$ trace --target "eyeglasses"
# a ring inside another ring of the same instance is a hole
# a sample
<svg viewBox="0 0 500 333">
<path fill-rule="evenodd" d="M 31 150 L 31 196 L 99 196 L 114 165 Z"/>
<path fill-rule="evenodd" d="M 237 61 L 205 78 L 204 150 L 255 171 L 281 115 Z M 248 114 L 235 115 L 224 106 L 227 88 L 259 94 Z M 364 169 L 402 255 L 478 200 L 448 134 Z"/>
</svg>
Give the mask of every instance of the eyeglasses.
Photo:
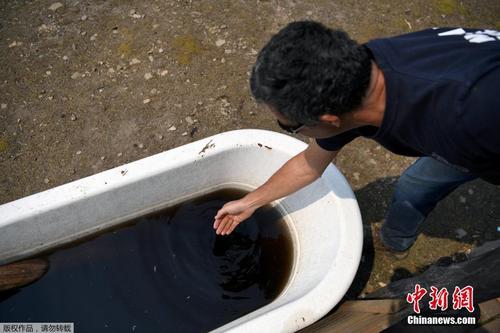
<svg viewBox="0 0 500 333">
<path fill-rule="evenodd" d="M 302 130 L 306 125 L 302 124 L 295 125 L 295 126 L 286 125 L 282 124 L 278 119 L 277 122 L 280 128 L 285 131 L 291 134 L 296 134 Z"/>
</svg>

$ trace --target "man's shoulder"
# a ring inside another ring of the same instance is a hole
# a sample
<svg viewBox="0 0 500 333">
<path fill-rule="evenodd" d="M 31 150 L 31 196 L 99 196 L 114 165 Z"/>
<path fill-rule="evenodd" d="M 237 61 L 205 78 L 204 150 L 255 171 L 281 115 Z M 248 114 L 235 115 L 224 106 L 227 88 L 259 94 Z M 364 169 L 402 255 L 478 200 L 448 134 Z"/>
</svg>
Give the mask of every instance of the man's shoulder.
<svg viewBox="0 0 500 333">
<path fill-rule="evenodd" d="M 483 44 L 488 42 L 492 42 L 500 40 L 500 32 L 496 30 L 490 29 L 464 28 L 460 27 L 435 27 L 391 36 L 386 36 L 373 39 L 366 43 L 369 44 L 381 41 L 404 41 L 406 40 L 414 42 L 416 41 L 425 43 L 434 40 L 451 40 L 465 42 L 464 45 L 471 44 Z M 492 46 L 498 43 L 486 44 Z"/>
<path fill-rule="evenodd" d="M 415 78 L 420 78 L 428 80 L 450 80 L 463 83 L 470 87 L 479 78 L 496 67 L 500 66 L 500 32 L 486 29 L 478 30 L 466 28 L 452 28 L 444 28 L 428 29 L 396 36 L 371 40 L 365 46 L 372 51 L 374 59 L 383 69 Z"/>
</svg>

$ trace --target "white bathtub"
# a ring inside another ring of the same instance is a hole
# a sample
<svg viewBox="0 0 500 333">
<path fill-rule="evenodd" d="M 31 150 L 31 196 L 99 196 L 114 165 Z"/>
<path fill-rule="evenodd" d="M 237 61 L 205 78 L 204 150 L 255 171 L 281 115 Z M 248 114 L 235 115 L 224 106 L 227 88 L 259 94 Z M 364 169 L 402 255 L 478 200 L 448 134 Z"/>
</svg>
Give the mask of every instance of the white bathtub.
<svg viewBox="0 0 500 333">
<path fill-rule="evenodd" d="M 246 189 L 256 188 L 263 183 L 290 158 L 307 147 L 303 142 L 282 134 L 261 130 L 237 130 L 216 135 L 51 189 L 0 206 L 0 265 L 33 255 L 43 250 L 69 242 L 100 230 L 220 188 L 235 187 Z M 285 220 L 291 230 L 294 246 L 294 261 L 292 273 L 287 285 L 279 297 L 269 304 L 219 328 L 213 332 L 292 332 L 309 325 L 322 317 L 339 302 L 351 284 L 357 270 L 362 250 L 362 222 L 357 202 L 344 176 L 331 164 L 321 178 L 309 186 L 275 203 L 286 215 Z"/>
</svg>

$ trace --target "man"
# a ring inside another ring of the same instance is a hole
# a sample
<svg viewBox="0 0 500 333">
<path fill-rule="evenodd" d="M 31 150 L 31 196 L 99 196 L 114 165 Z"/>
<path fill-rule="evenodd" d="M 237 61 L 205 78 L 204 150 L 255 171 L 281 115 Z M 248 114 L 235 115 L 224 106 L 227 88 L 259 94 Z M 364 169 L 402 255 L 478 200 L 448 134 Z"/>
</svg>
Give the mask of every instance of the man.
<svg viewBox="0 0 500 333">
<path fill-rule="evenodd" d="M 214 228 L 217 234 L 226 235 L 230 233 L 259 207 L 296 191 L 317 179 L 344 145 L 360 136 L 371 138 L 395 154 L 421 157 L 405 171 L 397 182 L 393 198 L 379 236 L 387 249 L 404 255 L 416 240 L 419 226 L 439 201 L 461 184 L 479 178 L 494 184 L 500 184 L 500 100 L 497 95 L 500 91 L 500 33 L 492 30 L 476 30 L 448 28 L 431 29 L 389 38 L 376 39 L 360 46 L 344 32 L 327 28 L 316 21 L 292 22 L 271 38 L 259 54 L 250 79 L 251 91 L 258 102 L 273 113 L 282 129 L 313 138 L 307 149 L 291 159 L 263 185 L 240 200 L 229 202 L 220 209 L 215 217 Z"/>
</svg>

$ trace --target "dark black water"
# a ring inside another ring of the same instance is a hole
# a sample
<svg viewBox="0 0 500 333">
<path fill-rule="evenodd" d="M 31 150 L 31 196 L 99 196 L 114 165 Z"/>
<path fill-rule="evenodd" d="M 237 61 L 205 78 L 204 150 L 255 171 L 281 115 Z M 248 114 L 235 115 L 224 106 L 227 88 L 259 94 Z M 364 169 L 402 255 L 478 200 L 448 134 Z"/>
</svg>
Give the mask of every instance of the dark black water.
<svg viewBox="0 0 500 333">
<path fill-rule="evenodd" d="M 14 292 L 0 294 L 0 322 L 75 322 L 75 332 L 201 332 L 213 329 L 269 303 L 282 291 L 291 272 L 293 257 L 290 235 L 277 210 L 266 207 L 260 208 L 249 220 L 239 225 L 230 236 L 217 236 L 212 226 L 215 213 L 225 202 L 243 197 L 244 192 L 237 190 L 222 190 L 137 219 L 123 226 L 46 254 L 50 262 L 50 268 L 46 275 L 36 282 Z"/>
</svg>

